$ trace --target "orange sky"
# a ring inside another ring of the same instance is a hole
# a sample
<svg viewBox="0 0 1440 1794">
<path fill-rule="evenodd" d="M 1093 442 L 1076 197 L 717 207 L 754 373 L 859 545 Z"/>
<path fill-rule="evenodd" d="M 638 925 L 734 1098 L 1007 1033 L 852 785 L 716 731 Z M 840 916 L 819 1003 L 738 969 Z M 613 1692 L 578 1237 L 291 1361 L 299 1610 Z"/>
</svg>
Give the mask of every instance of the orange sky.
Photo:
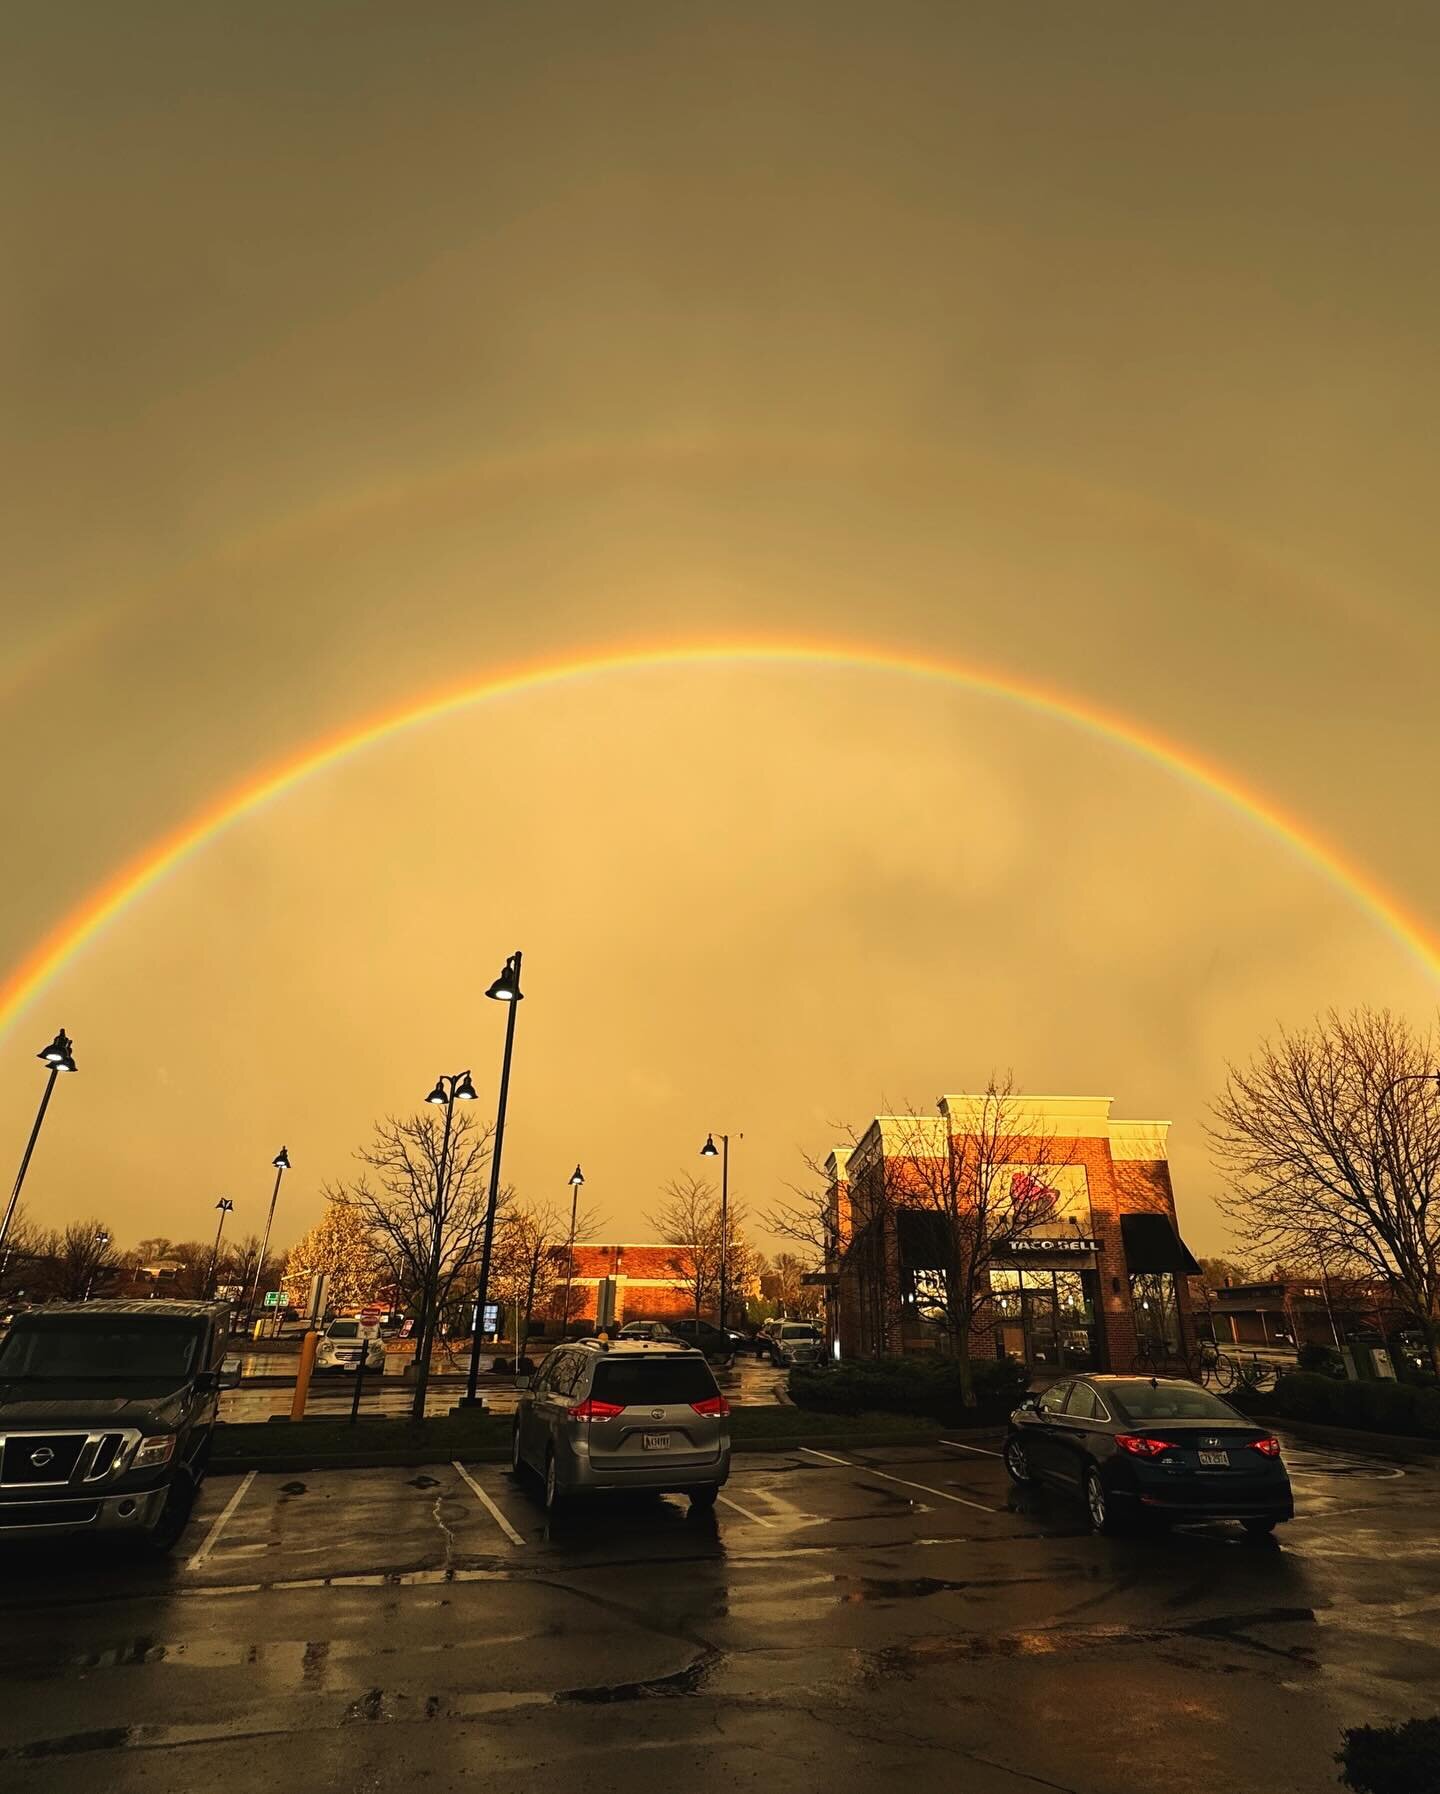
<svg viewBox="0 0 1440 1794">
<path fill-rule="evenodd" d="M 5 288 L 7 567 L 0 662 L 0 962 L 7 966 L 144 844 L 311 739 L 496 667 L 625 643 L 800 633 L 983 662 L 1118 712 L 1219 762 L 1315 827 L 1437 928 L 1433 562 L 1436 262 L 1424 229 L 1440 164 L 1437 31 L 1414 10 L 1112 8 L 1095 17 L 821 0 L 788 6 L 255 7 L 227 16 L 176 6 L 17 21 L 3 76 L 13 276 Z M 988 696 L 856 669 L 714 665 L 629 671 L 499 700 L 372 747 L 254 814 L 131 906 L 0 1035 L 0 1135 L 18 1160 L 41 1081 L 32 1053 L 64 1022 L 83 1069 L 59 1094 L 26 1191 L 37 1219 L 101 1213 L 120 1236 L 205 1233 L 219 1193 L 258 1227 L 279 1142 L 295 1160 L 280 1231 L 297 1232 L 369 1123 L 467 1063 L 492 1102 L 503 1018 L 481 993 L 514 945 L 528 958 L 506 1165 L 522 1192 L 560 1199 L 577 1156 L 614 1231 L 629 1236 L 711 1127 L 737 1132 L 736 1189 L 761 1211 L 843 1122 L 980 1083 L 997 1066 L 1030 1090 L 1114 1094 L 1117 1114 L 1170 1117 L 1181 1215 L 1197 1249 L 1222 1243 L 1201 1122 L 1228 1058 L 1331 1002 L 1385 1001 L 1426 1023 L 1437 986 L 1366 910 L 1260 827 L 1131 752 Z"/>
</svg>

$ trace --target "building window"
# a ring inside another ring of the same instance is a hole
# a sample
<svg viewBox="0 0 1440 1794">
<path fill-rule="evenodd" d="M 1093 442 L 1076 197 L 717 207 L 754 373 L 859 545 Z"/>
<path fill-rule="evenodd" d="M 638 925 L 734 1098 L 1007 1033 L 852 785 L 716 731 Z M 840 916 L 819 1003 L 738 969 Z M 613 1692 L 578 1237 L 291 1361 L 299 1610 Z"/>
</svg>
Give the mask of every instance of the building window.
<svg viewBox="0 0 1440 1794">
<path fill-rule="evenodd" d="M 1181 1347 L 1180 1317 L 1174 1274 L 1167 1272 L 1132 1273 L 1130 1280 L 1137 1343 L 1142 1347 L 1176 1353 Z"/>
</svg>

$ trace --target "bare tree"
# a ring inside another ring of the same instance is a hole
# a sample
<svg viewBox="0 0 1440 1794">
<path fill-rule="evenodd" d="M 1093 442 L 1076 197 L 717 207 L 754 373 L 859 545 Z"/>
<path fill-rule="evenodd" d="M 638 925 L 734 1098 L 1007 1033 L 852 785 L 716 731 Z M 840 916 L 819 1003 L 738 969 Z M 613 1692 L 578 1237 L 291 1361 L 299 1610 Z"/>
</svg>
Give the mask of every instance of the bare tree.
<svg viewBox="0 0 1440 1794">
<path fill-rule="evenodd" d="M 247 1295 L 252 1287 L 267 1290 L 279 1288 L 284 1269 L 285 1255 L 267 1250 L 264 1265 L 259 1264 L 262 1242 L 259 1234 L 251 1233 L 235 1242 L 221 1254 L 221 1283 L 238 1285 Z"/>
<path fill-rule="evenodd" d="M 1359 1268 L 1400 1293 L 1424 1336 L 1432 1364 L 1440 1373 L 1440 1075 L 1440 1049 L 1432 1032 L 1423 1036 L 1388 1010 L 1359 1009 L 1343 1016 L 1332 1009 L 1308 1028 L 1263 1041 L 1247 1067 L 1230 1066 L 1225 1089 L 1213 1106 L 1214 1124 L 1209 1130 L 1217 1161 L 1231 1184 L 1220 1205 L 1252 1252 L 1329 1272 Z"/>
<path fill-rule="evenodd" d="M 821 1305 L 821 1290 L 816 1286 L 805 1282 L 805 1277 L 817 1268 L 813 1260 L 788 1252 L 780 1252 L 774 1259 L 767 1274 L 762 1275 L 762 1292 L 768 1295 L 773 1288 L 773 1299 L 778 1303 L 782 1314 L 789 1318 L 812 1319 L 818 1315 Z"/>
<path fill-rule="evenodd" d="M 69 1223 L 63 1230 L 54 1229 L 29 1234 L 24 1239 L 29 1269 L 27 1292 L 43 1299 L 81 1301 L 91 1294 L 96 1278 L 117 1260 L 110 1250 L 112 1237 L 108 1228 L 96 1218 Z"/>
<path fill-rule="evenodd" d="M 429 1107 L 412 1117 L 390 1117 L 376 1124 L 371 1141 L 354 1154 L 364 1168 L 356 1179 L 323 1187 L 328 1201 L 353 1210 L 376 1240 L 399 1290 L 417 1298 L 422 1314 L 417 1344 L 414 1419 L 422 1419 L 433 1351 L 441 1313 L 480 1250 L 486 1206 L 485 1174 L 489 1163 L 491 1127 L 479 1124 L 461 1107 L 454 1114 L 442 1180 L 441 1163 L 444 1117 Z M 502 1207 L 511 1192 L 501 1192 Z"/>
<path fill-rule="evenodd" d="M 697 1324 L 704 1308 L 713 1301 L 718 1304 L 722 1250 L 721 1203 L 712 1183 L 687 1173 L 664 1186 L 662 1205 L 645 1219 L 661 1241 L 674 1248 L 673 1268 L 678 1282 L 684 1286 Z M 741 1289 L 753 1280 L 755 1256 L 743 1237 L 744 1207 L 731 1200 L 724 1235 L 727 1288 Z"/>
</svg>

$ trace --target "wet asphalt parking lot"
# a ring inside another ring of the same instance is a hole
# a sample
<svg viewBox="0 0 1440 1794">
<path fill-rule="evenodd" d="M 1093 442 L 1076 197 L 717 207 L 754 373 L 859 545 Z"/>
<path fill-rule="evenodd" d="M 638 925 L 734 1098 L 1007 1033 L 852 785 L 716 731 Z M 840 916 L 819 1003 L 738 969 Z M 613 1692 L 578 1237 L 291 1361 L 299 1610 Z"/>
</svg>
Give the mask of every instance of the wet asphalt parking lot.
<svg viewBox="0 0 1440 1794">
<path fill-rule="evenodd" d="M 164 1564 L 119 1559 L 98 1549 L 10 1547 L 0 1561 L 0 1786 L 40 1794 L 196 1794 L 202 1790 L 516 1789 L 537 1786 L 606 1790 L 867 1789 L 905 1774 L 977 1794 L 1310 1791 L 1337 1787 L 1332 1757 L 1343 1725 L 1433 1713 L 1440 1702 L 1440 1462 L 1287 1443 L 1300 1516 L 1263 1545 L 1226 1526 L 1108 1541 L 1089 1534 L 1079 1510 L 1047 1497 L 1014 1497 L 988 1438 L 950 1445 L 743 1455 L 715 1516 L 691 1516 L 680 1499 L 598 1501 L 548 1528 L 533 1491 L 495 1464 L 211 1478 L 181 1548 Z"/>
</svg>

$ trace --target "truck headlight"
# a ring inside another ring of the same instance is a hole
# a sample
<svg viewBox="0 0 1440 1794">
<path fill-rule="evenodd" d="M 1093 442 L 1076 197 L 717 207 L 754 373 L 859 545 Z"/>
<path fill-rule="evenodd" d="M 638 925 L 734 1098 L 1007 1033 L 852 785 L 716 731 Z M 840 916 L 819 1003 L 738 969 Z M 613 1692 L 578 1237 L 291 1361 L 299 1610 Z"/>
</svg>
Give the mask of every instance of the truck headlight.
<svg viewBox="0 0 1440 1794">
<path fill-rule="evenodd" d="M 171 1460 L 178 1440 L 174 1434 L 141 1439 L 132 1467 L 136 1469 L 162 1466 Z"/>
</svg>

